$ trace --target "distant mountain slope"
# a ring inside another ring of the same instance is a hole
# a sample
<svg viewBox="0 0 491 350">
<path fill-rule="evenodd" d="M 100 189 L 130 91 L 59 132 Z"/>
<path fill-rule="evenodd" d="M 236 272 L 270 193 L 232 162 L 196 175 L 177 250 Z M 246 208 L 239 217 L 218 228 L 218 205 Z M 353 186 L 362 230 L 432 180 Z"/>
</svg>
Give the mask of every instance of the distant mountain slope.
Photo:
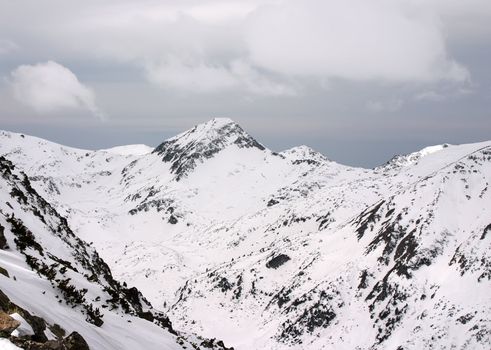
<svg viewBox="0 0 491 350">
<path fill-rule="evenodd" d="M 491 341 L 491 193 L 491 141 L 473 144 L 433 146 L 409 155 L 396 157 L 383 166 L 370 170 L 339 165 L 304 145 L 277 154 L 266 148 L 230 119 L 215 119 L 165 141 L 152 152 L 117 152 L 76 150 L 31 137 L 5 132 L 0 135 L 0 152 L 28 174 L 32 188 L 39 192 L 60 215 L 66 216 L 74 235 L 92 243 L 117 278 L 137 287 L 156 308 L 166 311 L 176 329 L 222 340 L 236 349 L 427 349 L 435 348 L 486 349 Z"/>
</svg>

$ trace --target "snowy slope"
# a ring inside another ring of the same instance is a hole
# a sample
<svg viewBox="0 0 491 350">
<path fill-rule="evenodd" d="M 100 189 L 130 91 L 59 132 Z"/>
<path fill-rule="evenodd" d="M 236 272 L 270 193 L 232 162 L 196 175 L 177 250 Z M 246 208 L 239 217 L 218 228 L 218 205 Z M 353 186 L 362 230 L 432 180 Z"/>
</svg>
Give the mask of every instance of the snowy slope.
<svg viewBox="0 0 491 350">
<path fill-rule="evenodd" d="M 148 154 L 152 152 L 154 148 L 146 145 L 140 144 L 137 144 L 133 145 L 129 145 L 119 146 L 101 150 L 106 152 L 109 153 L 126 156 L 129 155 L 143 155 Z"/>
<path fill-rule="evenodd" d="M 0 251 L 1 265 L 7 272 L 7 276 L 2 276 L 1 290 L 11 301 L 32 313 L 42 317 L 47 326 L 57 324 L 65 329 L 79 331 L 92 348 L 122 348 L 121 340 L 127 338 L 133 348 L 144 348 L 161 344 L 164 348 L 173 349 L 179 348 L 172 334 L 147 321 L 137 318 L 139 314 L 152 308 L 141 296 L 137 290 L 124 287 L 114 280 L 108 267 L 98 256 L 96 252 L 72 233 L 66 222 L 31 186 L 28 178 L 16 170 L 14 165 L 4 158 L 0 158 L 0 166 L 2 178 L 0 183 L 1 197 L 8 200 L 0 203 L 0 229 L 6 242 Z M 128 322 L 134 323 L 136 333 L 148 333 L 148 337 L 141 341 L 129 336 L 127 331 L 122 332 Z M 111 307 L 111 312 L 99 311 Z"/>
<path fill-rule="evenodd" d="M 32 188 L 30 180 L 4 157 L 0 157 L 0 196 L 5 201 L 0 202 L 0 266 L 2 271 L 0 288 L 1 310 L 22 321 L 23 325 L 17 329 L 10 340 L 23 348 L 29 348 L 28 340 L 19 337 L 26 335 L 33 337 L 32 341 L 43 343 L 49 340 L 61 339 L 63 335 L 55 334 L 55 328 L 66 335 L 74 331 L 80 334 L 92 349 L 147 349 L 151 348 L 168 349 L 178 349 L 200 343 L 204 340 L 194 336 L 181 336 L 173 328 L 166 315 L 155 310 L 136 288 L 130 288 L 114 279 L 109 268 L 94 249 L 75 235 L 64 218 Z"/>
<path fill-rule="evenodd" d="M 0 152 L 28 174 L 32 184 L 68 221 L 75 235 L 91 243 L 110 267 L 116 278 L 138 287 L 156 308 L 166 311 L 177 329 L 219 339 L 236 349 L 388 349 L 455 348 L 486 349 L 490 341 L 491 288 L 491 196 L 488 189 L 491 178 L 491 142 L 455 146 L 449 145 L 433 146 L 406 156 L 399 156 L 374 170 L 342 166 L 303 145 L 277 154 L 268 150 L 230 119 L 215 119 L 165 141 L 152 152 L 140 152 L 133 146 L 115 150 L 88 151 L 72 149 L 28 136 L 5 132 L 0 135 Z"/>
</svg>

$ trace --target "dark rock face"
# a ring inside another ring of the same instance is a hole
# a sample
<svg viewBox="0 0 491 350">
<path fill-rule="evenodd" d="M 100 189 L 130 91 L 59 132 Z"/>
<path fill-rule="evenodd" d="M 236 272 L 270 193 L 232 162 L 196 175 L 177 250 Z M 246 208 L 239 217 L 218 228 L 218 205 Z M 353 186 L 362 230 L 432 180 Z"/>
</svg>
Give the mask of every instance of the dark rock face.
<svg viewBox="0 0 491 350">
<path fill-rule="evenodd" d="M 214 339 L 213 337 L 212 339 L 206 339 L 201 342 L 200 346 L 201 346 L 204 348 L 210 349 L 225 350 L 234 350 L 234 348 L 232 347 L 226 347 L 223 342 L 223 341 Z"/>
<path fill-rule="evenodd" d="M 363 237 L 370 225 L 376 222 L 380 219 L 378 212 L 381 207 L 384 203 L 384 201 L 381 201 L 376 204 L 370 208 L 361 213 L 353 222 L 357 225 L 356 233 L 359 240 Z"/>
<path fill-rule="evenodd" d="M 147 187 L 148 195 L 141 200 L 141 193 L 126 197 L 125 201 L 133 201 L 140 200 L 136 206 L 128 212 L 131 215 L 135 215 L 141 212 L 146 212 L 150 210 L 155 210 L 162 214 L 162 219 L 167 218 L 167 221 L 172 224 L 177 224 L 181 218 L 182 220 L 183 214 L 176 208 L 177 206 L 174 200 L 170 198 L 155 198 L 153 197 L 160 193 L 160 189 L 156 189 L 152 186 L 148 188 Z"/>
<path fill-rule="evenodd" d="M 290 258 L 288 255 L 284 254 L 280 254 L 270 260 L 266 263 L 266 267 L 269 268 L 277 269 L 278 268 L 291 259 Z"/>
<path fill-rule="evenodd" d="M 11 230 L 16 237 L 14 241 L 17 247 L 17 249 L 23 252 L 28 248 L 34 249 L 38 251 L 40 255 L 44 255 L 43 249 L 39 243 L 36 240 L 32 232 L 24 226 L 22 222 L 14 217 L 10 217 L 12 218 L 7 218 L 7 220 L 11 225 Z"/>
<path fill-rule="evenodd" d="M 72 332 L 70 335 L 63 339 L 55 340 L 51 340 L 43 342 L 34 341 L 26 338 L 9 337 L 11 338 L 9 340 L 17 346 L 27 350 L 90 350 L 89 346 L 85 340 L 80 334 L 76 332 Z"/>
<path fill-rule="evenodd" d="M 360 280 L 359 284 L 357 288 L 360 289 L 365 289 L 369 286 L 368 281 L 369 277 L 374 277 L 365 269 L 361 271 L 359 279 Z"/>
<path fill-rule="evenodd" d="M 485 239 L 487 234 L 491 232 L 491 224 L 490 224 L 485 227 L 481 236 L 480 239 L 483 240 Z"/>
<path fill-rule="evenodd" d="M 53 334 L 59 339 L 63 338 L 65 336 L 66 332 L 61 326 L 55 323 L 55 324 L 52 325 L 48 327 Z"/>
<path fill-rule="evenodd" d="M 62 341 L 63 344 L 67 350 L 89 350 L 89 346 L 88 345 L 84 339 L 80 334 L 76 332 L 72 332 L 71 334 Z"/>
<path fill-rule="evenodd" d="M 383 248 L 377 259 L 380 266 L 391 266 L 382 279 L 376 281 L 365 299 L 375 325 L 378 326 L 376 339 L 380 343 L 386 340 L 401 321 L 408 308 L 407 300 L 410 292 L 396 281 L 399 276 L 411 280 L 413 272 L 425 265 L 429 265 L 431 260 L 439 253 L 419 248 L 416 235 L 421 228 L 419 222 L 414 223 L 415 227 L 411 228 L 401 224 L 402 212 L 408 209 L 404 208 L 399 212 L 395 210 L 392 202 L 381 201 L 375 205 L 367 209 L 352 222 L 358 239 L 371 236 L 365 252 L 366 255 L 374 253 L 379 247 Z M 358 290 L 369 288 L 368 281 L 372 279 L 371 273 L 365 269 L 360 276 L 360 282 L 358 286 Z"/>
<path fill-rule="evenodd" d="M 0 289 L 0 311 L 8 312 L 10 310 L 11 304 L 10 300 L 7 295 L 5 295 Z"/>
<path fill-rule="evenodd" d="M 174 215 L 171 215 L 168 220 L 169 223 L 175 225 L 173 224 L 177 224 L 178 220 L 177 219 Z"/>
<path fill-rule="evenodd" d="M 265 148 L 253 138 L 249 135 L 237 124 L 231 121 L 225 122 L 214 120 L 206 124 L 197 126 L 185 133 L 169 140 L 164 141 L 152 152 L 162 156 L 162 161 L 171 163 L 171 172 L 176 175 L 176 182 L 184 177 L 196 167 L 200 162 L 213 157 L 228 146 L 233 144 L 240 148 L 256 148 L 263 151 Z"/>
<path fill-rule="evenodd" d="M 4 275 L 5 277 L 10 278 L 8 271 L 4 268 L 0 266 L 0 274 Z"/>
<path fill-rule="evenodd" d="M 221 290 L 222 292 L 226 292 L 232 289 L 233 285 L 233 284 L 230 283 L 227 278 L 223 277 L 222 277 L 219 281 L 217 285 Z"/>
<path fill-rule="evenodd" d="M 4 229 L 5 229 L 0 223 L 0 249 L 7 249 L 9 248 L 7 242 L 7 241 L 4 235 Z"/>
<path fill-rule="evenodd" d="M 277 339 L 283 343 L 296 344 L 301 343 L 301 336 L 306 333 L 312 334 L 319 328 L 327 328 L 333 321 L 336 317 L 336 309 L 343 307 L 344 303 L 340 296 L 340 293 L 333 284 L 321 288 L 312 290 L 291 302 L 289 306 L 284 311 L 292 316 L 290 319 L 284 322 L 281 326 L 282 330 Z"/>
</svg>

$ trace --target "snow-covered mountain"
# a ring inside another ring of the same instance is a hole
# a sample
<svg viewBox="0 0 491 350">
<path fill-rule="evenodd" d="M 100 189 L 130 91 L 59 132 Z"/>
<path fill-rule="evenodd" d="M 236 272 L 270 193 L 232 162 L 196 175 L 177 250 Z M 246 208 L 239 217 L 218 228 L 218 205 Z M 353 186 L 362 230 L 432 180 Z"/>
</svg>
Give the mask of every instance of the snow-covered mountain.
<svg viewBox="0 0 491 350">
<path fill-rule="evenodd" d="M 334 162 L 304 145 L 279 153 L 270 151 L 230 119 L 215 119 L 165 141 L 152 151 L 141 145 L 97 151 L 77 150 L 26 135 L 0 132 L 0 154 L 13 170 L 27 174 L 26 181 L 18 172 L 15 184 L 27 181 L 31 189 L 56 215 L 39 225 L 37 200 L 28 197 L 25 203 L 13 194 L 10 183 L 2 185 L 2 213 L 9 250 L 0 251 L 0 267 L 12 266 L 25 272 L 24 281 L 47 293 L 42 297 L 53 299 L 58 287 L 41 274 L 37 278 L 25 263 L 27 251 L 48 266 L 69 260 L 78 272 L 67 269 L 63 278 L 70 278 L 76 290 L 87 290 L 84 301 L 62 317 L 68 331 L 78 331 L 93 348 L 104 347 L 97 337 L 103 329 L 104 338 L 112 347 L 159 349 L 184 343 L 223 345 L 215 338 L 236 349 L 488 349 L 491 342 L 491 175 L 491 141 L 473 144 L 433 146 L 407 156 L 397 156 L 384 165 L 373 169 L 350 168 Z M 58 311 L 45 312 L 39 308 L 41 301 L 20 293 L 13 280 L 0 276 L 1 288 L 14 302 L 53 323 L 66 307 L 62 302 Z M 11 214 L 33 233 L 45 256 L 32 247 L 22 250 L 15 242 Z M 106 261 L 111 279 L 76 257 L 72 250 L 78 244 L 88 256 Z M 129 304 L 127 313 L 121 305 L 102 310 L 106 294 L 119 293 L 118 300 L 129 300 L 125 293 L 137 295 L 139 303 Z M 89 302 L 104 312 L 100 328 L 85 322 Z M 73 242 L 66 250 L 56 233 L 60 221 Z M 171 329 L 140 319 L 149 312 L 160 316 Z M 134 342 L 119 344 L 123 333 Z"/>
</svg>

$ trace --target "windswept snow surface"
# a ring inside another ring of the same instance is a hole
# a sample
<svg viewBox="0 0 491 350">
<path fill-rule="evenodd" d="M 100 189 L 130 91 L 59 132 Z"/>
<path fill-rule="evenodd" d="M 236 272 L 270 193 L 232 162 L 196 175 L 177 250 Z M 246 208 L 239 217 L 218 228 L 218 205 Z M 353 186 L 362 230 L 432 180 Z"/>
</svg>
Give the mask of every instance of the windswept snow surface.
<svg viewBox="0 0 491 350">
<path fill-rule="evenodd" d="M 100 150 L 105 152 L 119 155 L 126 156 L 136 155 L 136 156 L 148 154 L 152 152 L 154 148 L 146 145 L 140 144 L 136 144 L 134 145 L 130 145 L 118 146 L 107 149 Z"/>
<path fill-rule="evenodd" d="M 267 149 L 230 119 L 214 119 L 167 140 L 150 153 L 76 150 L 32 137 L 6 132 L 0 133 L 0 153 L 28 174 L 33 185 L 68 221 L 75 234 L 92 245 L 110 266 L 115 277 L 139 288 L 155 307 L 168 313 L 177 329 L 219 339 L 238 350 L 259 349 L 488 349 L 491 339 L 491 141 L 472 144 L 433 146 L 406 156 L 398 156 L 381 167 L 366 169 L 344 166 L 303 145 L 277 154 Z"/>
</svg>

